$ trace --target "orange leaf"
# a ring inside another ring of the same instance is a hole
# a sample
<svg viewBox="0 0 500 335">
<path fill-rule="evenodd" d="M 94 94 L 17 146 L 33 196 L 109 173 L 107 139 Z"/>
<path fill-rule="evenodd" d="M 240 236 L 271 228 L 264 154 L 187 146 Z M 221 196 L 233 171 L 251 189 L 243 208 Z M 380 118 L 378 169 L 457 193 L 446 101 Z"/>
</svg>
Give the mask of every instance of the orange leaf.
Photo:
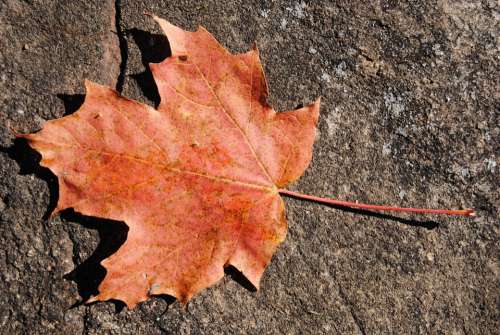
<svg viewBox="0 0 500 335">
<path fill-rule="evenodd" d="M 122 300 L 131 308 L 152 295 L 165 294 L 176 296 L 183 304 L 199 291 L 215 283 L 223 277 L 223 266 L 233 265 L 243 273 L 256 288 L 265 269 L 278 245 L 284 240 L 287 229 L 283 202 L 277 189 L 298 178 L 310 163 L 320 100 L 307 107 L 284 113 L 276 113 L 266 102 L 268 91 L 257 49 L 235 56 L 221 46 L 208 31 L 200 27 L 196 32 L 188 32 L 154 16 L 168 37 L 173 55 L 159 64 L 150 65 L 161 99 L 158 110 L 121 96 L 112 89 L 87 81 L 85 102 L 77 112 L 69 116 L 47 122 L 39 133 L 23 135 L 42 156 L 41 164 L 51 169 L 58 177 L 60 198 L 55 212 L 71 207 L 82 214 L 124 221 L 130 227 L 127 240 L 116 253 L 102 262 L 108 273 L 99 287 L 99 294 L 91 301 Z"/>
</svg>

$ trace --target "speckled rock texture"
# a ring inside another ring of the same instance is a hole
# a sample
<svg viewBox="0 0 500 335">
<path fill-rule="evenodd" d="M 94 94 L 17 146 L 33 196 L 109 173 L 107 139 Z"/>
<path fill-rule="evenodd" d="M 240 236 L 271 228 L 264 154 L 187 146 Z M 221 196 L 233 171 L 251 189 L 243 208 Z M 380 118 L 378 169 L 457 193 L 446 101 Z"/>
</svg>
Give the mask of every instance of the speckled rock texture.
<svg viewBox="0 0 500 335">
<path fill-rule="evenodd" d="M 498 3 L 492 0 L 352 1 L 86 1 L 4 0 L 0 7 L 0 334 L 442 334 L 494 334 L 500 328 L 499 235 L 499 92 Z M 268 267 L 259 292 L 254 292 L 237 272 L 229 270 L 223 281 L 195 297 L 185 310 L 170 297 L 156 297 L 129 311 L 116 301 L 86 305 L 80 303 L 94 293 L 105 272 L 98 262 L 118 249 L 127 235 L 124 223 L 85 217 L 70 211 L 52 218 L 47 217 L 58 197 L 55 177 L 36 163 L 40 157 L 21 141 L 14 141 L 14 132 L 36 132 L 46 121 L 74 112 L 82 102 L 84 77 L 116 88 L 124 95 L 155 106 L 159 98 L 146 63 L 158 62 L 168 56 L 168 42 L 144 11 L 152 12 L 188 30 L 203 24 L 232 52 L 246 52 L 255 40 L 259 46 L 271 92 L 270 102 L 278 110 L 290 109 L 322 97 L 319 131 L 310 168 L 291 189 L 316 195 L 366 202 L 424 207 L 477 208 L 476 218 L 369 214 L 286 198 L 289 234 Z"/>
</svg>

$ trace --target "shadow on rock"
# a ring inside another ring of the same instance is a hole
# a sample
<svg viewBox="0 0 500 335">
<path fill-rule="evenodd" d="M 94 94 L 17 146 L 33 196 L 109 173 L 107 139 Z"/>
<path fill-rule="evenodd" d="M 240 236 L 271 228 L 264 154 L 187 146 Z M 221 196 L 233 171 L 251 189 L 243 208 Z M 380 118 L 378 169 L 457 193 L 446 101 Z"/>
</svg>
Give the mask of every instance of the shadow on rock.
<svg viewBox="0 0 500 335">
<path fill-rule="evenodd" d="M 76 94 L 72 95 L 66 94 L 57 94 L 57 96 L 63 103 L 65 108 L 65 112 L 62 116 L 67 116 L 72 114 L 78 110 L 83 104 L 85 99 L 85 95 L 81 94 Z"/>
<path fill-rule="evenodd" d="M 82 301 L 75 304 L 74 306 L 79 306 L 91 297 L 98 294 L 98 287 L 106 275 L 106 269 L 101 265 L 101 261 L 115 253 L 126 240 L 128 232 L 128 227 L 124 222 L 82 215 L 70 209 L 62 212 L 61 217 L 63 220 L 75 222 L 88 229 L 97 230 L 99 235 L 99 244 L 91 256 L 80 264 L 76 269 L 64 276 L 65 279 L 72 280 L 77 284 L 79 293 L 82 299 Z M 118 312 L 126 305 L 119 301 L 113 301 Z M 80 249 L 79 244 L 84 242 L 72 238 L 74 245 L 74 249 Z M 76 232 L 70 231 L 69 234 L 73 234 Z"/>
<path fill-rule="evenodd" d="M 238 270 L 238 269 L 231 265 L 229 265 L 224 268 L 224 272 L 225 274 L 230 276 L 232 280 L 233 280 L 243 287 L 251 292 L 256 292 L 257 290 L 253 284 L 245 277 L 243 273 Z"/>
<path fill-rule="evenodd" d="M 395 221 L 396 222 L 411 226 L 425 228 L 431 230 L 439 227 L 439 223 L 435 221 L 431 220 L 421 220 L 407 219 L 399 217 L 392 215 L 381 213 L 368 210 L 358 209 L 343 206 L 327 204 L 321 204 L 321 205 L 351 213 L 369 216 L 385 220 Z M 299 199 L 306 202 L 311 200 Z M 290 196 L 294 199 L 296 197 Z"/>
<path fill-rule="evenodd" d="M 131 76 L 137 83 L 145 97 L 152 101 L 156 107 L 160 104 L 160 97 L 149 66 L 149 63 L 159 63 L 172 54 L 168 40 L 165 35 L 154 34 L 135 28 L 126 31 L 126 34 L 131 36 L 141 53 L 141 61 L 145 68 L 144 72 L 132 75 Z"/>
<path fill-rule="evenodd" d="M 349 212 L 357 214 L 365 215 L 386 220 L 398 222 L 407 225 L 415 227 L 421 227 L 426 229 L 431 230 L 435 229 L 439 227 L 439 223 L 435 221 L 431 220 L 421 220 L 407 219 L 391 215 L 375 212 L 367 210 L 353 209 L 339 206 L 335 208 L 337 208 Z"/>
<path fill-rule="evenodd" d="M 59 195 L 57 178 L 49 169 L 39 165 L 41 159 L 41 155 L 37 151 L 30 147 L 27 140 L 23 138 L 15 138 L 13 145 L 7 148 L 1 148 L 0 151 L 7 153 L 8 157 L 16 161 L 20 169 L 19 175 L 24 175 L 33 174 L 47 183 L 49 190 L 49 202 L 46 213 L 44 214 L 43 219 L 48 219 L 50 215 L 56 207 Z"/>
<path fill-rule="evenodd" d="M 386 220 L 394 221 L 399 223 L 415 227 L 421 227 L 426 229 L 431 230 L 435 229 L 439 227 L 439 223 L 435 221 L 431 220 L 421 220 L 407 219 L 391 215 L 367 210 L 363 210 L 343 207 L 341 206 L 330 206 L 333 208 L 339 209 L 351 213 L 369 216 L 381 219 Z"/>
</svg>

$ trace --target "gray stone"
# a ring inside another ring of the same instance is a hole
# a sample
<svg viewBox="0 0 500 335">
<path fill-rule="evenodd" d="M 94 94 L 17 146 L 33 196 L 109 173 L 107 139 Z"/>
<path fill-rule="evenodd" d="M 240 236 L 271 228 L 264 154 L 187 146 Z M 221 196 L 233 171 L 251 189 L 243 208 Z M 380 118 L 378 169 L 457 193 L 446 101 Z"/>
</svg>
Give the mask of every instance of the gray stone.
<svg viewBox="0 0 500 335">
<path fill-rule="evenodd" d="M 382 1 L 91 1 L 5 0 L 0 5 L 0 216 L 0 330 L 6 334 L 316 334 L 433 333 L 478 334 L 495 333 L 499 325 L 499 176 L 498 51 L 496 1 L 425 0 L 412 2 Z M 97 263 L 118 248 L 127 231 L 121 223 L 86 218 L 73 213 L 46 219 L 57 198 L 56 177 L 36 165 L 37 157 L 24 143 L 14 142 L 13 132 L 34 132 L 46 121 L 74 111 L 82 98 L 84 77 L 119 89 L 126 96 L 155 106 L 159 99 L 146 64 L 160 61 L 168 54 L 158 26 L 142 12 L 150 11 L 188 30 L 203 24 L 231 52 L 246 52 L 256 40 L 271 90 L 270 103 L 282 112 L 322 97 L 322 108 L 313 160 L 305 174 L 291 189 L 312 194 L 367 202 L 426 207 L 476 207 L 476 218 L 369 215 L 286 198 L 290 233 L 265 273 L 260 292 L 249 291 L 243 281 L 233 274 L 195 297 L 185 309 L 168 297 L 153 298 L 130 311 L 113 302 L 84 305 L 77 303 L 91 295 L 104 274 Z"/>
</svg>

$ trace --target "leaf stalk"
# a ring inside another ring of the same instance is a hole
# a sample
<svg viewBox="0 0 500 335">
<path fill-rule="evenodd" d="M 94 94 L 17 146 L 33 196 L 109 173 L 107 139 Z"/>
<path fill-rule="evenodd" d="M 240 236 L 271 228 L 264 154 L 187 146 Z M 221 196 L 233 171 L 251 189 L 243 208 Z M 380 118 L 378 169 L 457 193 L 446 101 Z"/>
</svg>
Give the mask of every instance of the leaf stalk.
<svg viewBox="0 0 500 335">
<path fill-rule="evenodd" d="M 311 201 L 319 203 L 341 206 L 366 210 L 385 211 L 391 211 L 424 214 L 441 214 L 448 215 L 475 216 L 475 211 L 472 209 L 455 210 L 445 209 L 431 209 L 404 207 L 365 204 L 354 202 L 344 201 L 309 195 L 284 189 L 277 190 L 280 194 L 292 197 Z"/>
</svg>

